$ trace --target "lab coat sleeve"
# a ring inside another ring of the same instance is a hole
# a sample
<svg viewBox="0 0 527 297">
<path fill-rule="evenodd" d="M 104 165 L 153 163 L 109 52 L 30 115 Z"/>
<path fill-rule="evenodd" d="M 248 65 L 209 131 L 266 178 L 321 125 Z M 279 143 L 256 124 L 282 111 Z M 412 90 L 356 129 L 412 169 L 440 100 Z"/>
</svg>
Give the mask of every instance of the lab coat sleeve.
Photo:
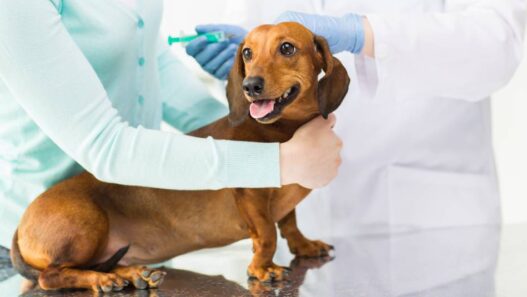
<svg viewBox="0 0 527 297">
<path fill-rule="evenodd" d="M 192 71 L 176 58 L 166 43 L 160 39 L 159 45 L 158 64 L 161 87 L 161 94 L 163 102 L 163 119 L 172 126 L 185 133 L 189 132 L 206 125 L 226 115 L 228 111 L 227 107 L 212 96 L 207 90 L 206 86 L 194 75 L 192 75 Z"/>
<path fill-rule="evenodd" d="M 419 13 L 388 15 L 366 14 L 374 33 L 375 51 L 376 79 L 362 77 L 365 81 L 377 81 L 373 86 L 378 97 L 413 98 L 423 98 L 440 97 L 476 101 L 486 98 L 508 82 L 517 68 L 522 57 L 522 46 L 526 14 L 526 0 L 475 0 L 461 2 L 470 4 L 459 5 L 460 1 L 447 1 L 445 12 L 439 13 Z M 365 57 L 357 57 L 357 69 L 371 62 Z M 457 8 L 447 3 L 459 3 Z M 358 73 L 360 78 L 367 73 Z"/>
<path fill-rule="evenodd" d="M 280 185 L 278 144 L 265 144 L 204 139 L 171 133 L 131 127 L 119 117 L 117 111 L 113 108 L 105 90 L 93 69 L 64 27 L 56 9 L 50 1 L 32 0 L 17 1 L 0 0 L 0 77 L 25 111 L 56 144 L 82 166 L 101 180 L 114 183 L 171 189 L 215 189 L 225 187 L 275 187 Z"/>
</svg>

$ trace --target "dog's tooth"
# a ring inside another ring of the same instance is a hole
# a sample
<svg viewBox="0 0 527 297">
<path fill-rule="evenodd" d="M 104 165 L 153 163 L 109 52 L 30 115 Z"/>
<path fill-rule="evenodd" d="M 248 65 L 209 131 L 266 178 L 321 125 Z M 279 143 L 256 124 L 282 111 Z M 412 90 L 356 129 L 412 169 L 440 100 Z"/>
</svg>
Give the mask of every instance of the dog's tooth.
<svg viewBox="0 0 527 297">
<path fill-rule="evenodd" d="M 287 98 L 290 94 L 292 90 L 292 88 L 289 89 L 285 92 L 284 97 Z"/>
</svg>

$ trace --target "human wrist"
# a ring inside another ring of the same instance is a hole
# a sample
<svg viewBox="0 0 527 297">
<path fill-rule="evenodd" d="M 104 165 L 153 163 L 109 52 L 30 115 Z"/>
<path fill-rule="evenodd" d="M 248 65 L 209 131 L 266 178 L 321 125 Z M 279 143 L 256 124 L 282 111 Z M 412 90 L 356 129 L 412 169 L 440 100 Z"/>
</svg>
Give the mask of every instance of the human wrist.
<svg viewBox="0 0 527 297">
<path fill-rule="evenodd" d="M 283 142 L 285 143 L 280 143 L 279 148 L 280 154 L 279 152 L 280 160 L 280 176 L 281 186 L 286 185 L 294 183 L 294 180 L 292 172 L 290 162 L 292 154 L 293 156 L 291 144 L 290 142 Z"/>
<path fill-rule="evenodd" d="M 361 52 L 361 54 L 365 55 L 374 59 L 375 55 L 374 38 L 374 34 L 373 29 L 367 17 L 364 16 L 362 19 L 364 30 L 364 46 Z"/>
<path fill-rule="evenodd" d="M 364 17 L 357 14 L 351 13 L 340 18 L 342 23 L 340 29 L 346 31 L 341 36 L 347 36 L 347 38 L 342 38 L 345 43 L 345 50 L 346 50 L 354 54 L 358 54 L 361 53 L 365 45 L 365 34 Z"/>
</svg>

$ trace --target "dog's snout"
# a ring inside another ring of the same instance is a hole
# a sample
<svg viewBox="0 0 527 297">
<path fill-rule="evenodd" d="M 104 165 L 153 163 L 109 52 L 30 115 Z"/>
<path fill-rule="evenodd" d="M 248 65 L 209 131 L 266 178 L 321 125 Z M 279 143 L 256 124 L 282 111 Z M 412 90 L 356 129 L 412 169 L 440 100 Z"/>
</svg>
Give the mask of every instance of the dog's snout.
<svg viewBox="0 0 527 297">
<path fill-rule="evenodd" d="M 258 76 L 254 76 L 252 77 L 248 77 L 243 80 L 243 89 L 249 96 L 254 97 L 261 95 L 263 91 L 264 87 L 264 80 L 262 77 Z"/>
</svg>

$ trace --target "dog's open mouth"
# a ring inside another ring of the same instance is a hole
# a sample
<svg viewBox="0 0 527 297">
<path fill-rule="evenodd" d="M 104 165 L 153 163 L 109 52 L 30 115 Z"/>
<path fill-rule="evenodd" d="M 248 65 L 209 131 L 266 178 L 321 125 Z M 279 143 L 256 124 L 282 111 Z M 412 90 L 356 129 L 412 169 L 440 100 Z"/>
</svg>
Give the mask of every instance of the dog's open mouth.
<svg viewBox="0 0 527 297">
<path fill-rule="evenodd" d="M 249 111 L 251 116 L 255 119 L 261 121 L 265 121 L 271 119 L 280 114 L 284 107 L 291 103 L 295 99 L 299 92 L 300 88 L 297 84 L 284 92 L 280 97 L 273 99 L 263 99 L 257 100 L 251 103 Z"/>
</svg>

